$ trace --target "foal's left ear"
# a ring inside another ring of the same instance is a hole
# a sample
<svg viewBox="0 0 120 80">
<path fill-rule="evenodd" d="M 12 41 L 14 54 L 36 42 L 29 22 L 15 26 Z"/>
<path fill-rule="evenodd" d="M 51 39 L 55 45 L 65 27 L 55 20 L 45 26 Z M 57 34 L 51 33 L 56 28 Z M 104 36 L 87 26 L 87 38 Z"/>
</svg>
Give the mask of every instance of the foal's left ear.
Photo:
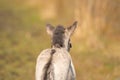
<svg viewBox="0 0 120 80">
<path fill-rule="evenodd" d="M 67 28 L 67 30 L 70 36 L 72 35 L 77 26 L 77 22 L 76 20 L 73 24 L 72 26 L 71 24 L 71 26 Z"/>
<path fill-rule="evenodd" d="M 51 24 L 47 24 L 46 26 L 47 32 L 51 37 L 53 34 L 54 28 Z"/>
</svg>

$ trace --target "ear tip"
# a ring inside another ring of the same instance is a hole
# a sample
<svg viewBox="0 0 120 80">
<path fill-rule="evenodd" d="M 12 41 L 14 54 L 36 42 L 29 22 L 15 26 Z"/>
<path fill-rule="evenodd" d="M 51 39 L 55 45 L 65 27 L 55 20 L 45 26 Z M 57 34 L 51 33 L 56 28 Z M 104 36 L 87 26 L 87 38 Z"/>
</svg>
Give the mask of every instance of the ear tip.
<svg viewBox="0 0 120 80">
<path fill-rule="evenodd" d="M 78 21 L 75 21 L 73 24 L 73 25 L 77 25 Z"/>
<path fill-rule="evenodd" d="M 79 21 L 75 21 L 74 24 L 77 24 L 78 22 Z"/>
</svg>

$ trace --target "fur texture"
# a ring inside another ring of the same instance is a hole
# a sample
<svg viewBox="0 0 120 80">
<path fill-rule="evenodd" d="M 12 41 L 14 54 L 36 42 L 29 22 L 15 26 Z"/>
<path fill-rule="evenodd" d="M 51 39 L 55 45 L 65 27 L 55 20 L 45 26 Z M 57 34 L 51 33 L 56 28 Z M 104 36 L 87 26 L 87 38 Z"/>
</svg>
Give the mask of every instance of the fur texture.
<svg viewBox="0 0 120 80">
<path fill-rule="evenodd" d="M 47 29 L 48 35 L 49 33 L 52 38 L 52 48 L 50 49 L 46 49 L 41 52 L 37 59 L 36 68 L 36 80 L 75 80 L 76 76 L 74 68 L 71 57 L 69 53 L 71 46 L 72 48 L 70 41 L 70 37 L 74 31 L 76 27 L 77 22 L 76 21 L 73 25 L 67 28 L 64 28 L 64 27 L 60 25 L 56 27 L 56 28 L 49 24 L 47 25 Z"/>
<path fill-rule="evenodd" d="M 60 47 L 64 47 L 64 38 L 65 28 L 59 25 L 59 26 L 56 27 L 53 33 L 52 41 L 52 45 L 59 48 Z"/>
</svg>

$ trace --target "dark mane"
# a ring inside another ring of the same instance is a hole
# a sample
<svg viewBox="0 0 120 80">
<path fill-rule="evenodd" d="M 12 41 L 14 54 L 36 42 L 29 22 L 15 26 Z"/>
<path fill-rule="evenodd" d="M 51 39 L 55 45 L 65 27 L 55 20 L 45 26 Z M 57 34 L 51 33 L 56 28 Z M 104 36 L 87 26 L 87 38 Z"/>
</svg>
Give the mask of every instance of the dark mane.
<svg viewBox="0 0 120 80">
<path fill-rule="evenodd" d="M 54 31 L 52 41 L 52 45 L 56 47 L 64 47 L 64 39 L 63 41 L 64 37 L 65 29 L 63 26 L 60 25 L 56 27 Z"/>
</svg>

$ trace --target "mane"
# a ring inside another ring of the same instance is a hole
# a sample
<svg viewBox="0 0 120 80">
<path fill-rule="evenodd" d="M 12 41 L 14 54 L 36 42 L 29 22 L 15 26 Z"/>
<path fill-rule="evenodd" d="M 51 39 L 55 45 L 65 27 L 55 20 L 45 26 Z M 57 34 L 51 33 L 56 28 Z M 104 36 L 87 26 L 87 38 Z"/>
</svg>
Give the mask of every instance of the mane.
<svg viewBox="0 0 120 80">
<path fill-rule="evenodd" d="M 55 28 L 55 29 L 53 33 L 52 44 L 53 46 L 58 47 L 64 47 L 64 38 L 65 28 L 63 26 L 59 25 Z"/>
</svg>

